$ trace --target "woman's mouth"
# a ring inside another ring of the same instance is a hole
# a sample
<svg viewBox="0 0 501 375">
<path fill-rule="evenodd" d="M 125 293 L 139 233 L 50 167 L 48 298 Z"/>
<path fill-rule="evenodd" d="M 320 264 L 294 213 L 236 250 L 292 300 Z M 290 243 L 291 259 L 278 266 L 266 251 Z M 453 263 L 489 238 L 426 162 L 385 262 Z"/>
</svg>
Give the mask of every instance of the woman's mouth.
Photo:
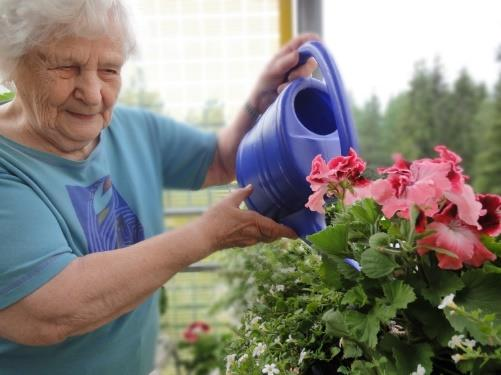
<svg viewBox="0 0 501 375">
<path fill-rule="evenodd" d="M 72 116 L 79 119 L 84 120 L 89 120 L 93 119 L 96 115 L 97 114 L 86 114 L 75 112 L 74 112 L 67 110 L 68 113 Z"/>
</svg>

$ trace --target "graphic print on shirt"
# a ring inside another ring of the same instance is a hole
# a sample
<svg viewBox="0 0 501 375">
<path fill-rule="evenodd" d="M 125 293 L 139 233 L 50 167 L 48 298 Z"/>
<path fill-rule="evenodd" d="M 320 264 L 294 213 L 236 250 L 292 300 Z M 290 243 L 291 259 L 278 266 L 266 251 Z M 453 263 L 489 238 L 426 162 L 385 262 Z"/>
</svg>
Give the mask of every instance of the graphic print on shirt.
<svg viewBox="0 0 501 375">
<path fill-rule="evenodd" d="M 84 232 L 87 241 L 89 253 L 111 250 L 127 246 L 138 242 L 144 239 L 144 233 L 143 228 L 138 218 L 112 184 L 111 178 L 106 175 L 88 187 L 74 186 L 66 186 L 68 192 L 77 216 Z"/>
</svg>

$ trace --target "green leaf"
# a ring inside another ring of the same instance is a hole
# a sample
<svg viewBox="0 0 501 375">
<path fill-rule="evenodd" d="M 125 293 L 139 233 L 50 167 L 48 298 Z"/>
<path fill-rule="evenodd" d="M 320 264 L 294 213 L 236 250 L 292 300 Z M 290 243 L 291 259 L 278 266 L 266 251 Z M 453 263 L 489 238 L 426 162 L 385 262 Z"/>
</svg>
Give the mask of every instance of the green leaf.
<svg viewBox="0 0 501 375">
<path fill-rule="evenodd" d="M 354 342 L 348 339 L 343 339 L 342 345 L 343 349 L 343 357 L 344 359 L 353 358 L 357 358 L 361 357 L 363 353 L 361 348 Z"/>
<path fill-rule="evenodd" d="M 362 254 L 361 261 L 362 272 L 366 275 L 371 278 L 379 278 L 385 276 L 389 274 L 397 267 L 397 263 L 391 258 L 385 254 L 373 249 L 368 249 Z"/>
<path fill-rule="evenodd" d="M 366 199 L 357 202 L 350 206 L 349 211 L 353 216 L 355 220 L 360 222 L 364 224 L 368 224 L 370 225 L 375 224 L 378 216 L 378 209 L 374 200 L 370 199 Z"/>
<path fill-rule="evenodd" d="M 333 358 L 341 352 L 341 349 L 340 348 L 336 346 L 332 346 L 330 349 L 331 360 Z"/>
<path fill-rule="evenodd" d="M 331 258 L 327 257 L 323 257 L 321 265 L 319 271 L 320 276 L 326 285 L 331 287 L 335 289 L 340 289 L 342 286 L 341 280 L 341 276 L 337 268 L 335 262 Z"/>
<path fill-rule="evenodd" d="M 501 241 L 498 241 L 494 238 L 486 235 L 482 235 L 480 238 L 482 243 L 483 243 L 486 248 L 497 255 L 498 257 L 501 256 Z"/>
<path fill-rule="evenodd" d="M 370 375 L 377 374 L 377 373 L 374 369 L 375 365 L 370 362 L 366 361 L 356 360 L 352 363 L 351 367 L 351 371 L 350 374 L 353 375 Z"/>
<path fill-rule="evenodd" d="M 481 270 L 472 270 L 467 272 L 463 276 L 463 281 L 466 287 L 458 293 L 455 300 L 457 304 L 461 305 L 467 310 L 472 311 L 480 308 L 484 314 L 495 313 L 497 324 L 501 324 L 501 304 L 499 300 L 499 295 L 501 288 L 501 274 L 490 273 L 486 274 Z"/>
<path fill-rule="evenodd" d="M 482 270 L 486 273 L 492 273 L 501 274 L 501 267 L 495 266 L 494 264 L 487 262 L 483 264 Z"/>
<path fill-rule="evenodd" d="M 404 342 L 400 341 L 399 345 L 393 347 L 393 354 L 396 360 L 397 374 L 409 374 L 416 370 L 420 363 L 426 370 L 425 374 L 431 374 L 432 370 L 432 362 L 433 352 L 432 348 L 428 343 L 424 343 L 409 345 Z"/>
<path fill-rule="evenodd" d="M 12 92 L 7 92 L 3 93 L 0 93 L 0 103 L 5 102 L 12 100 L 15 96 L 16 95 Z"/>
<path fill-rule="evenodd" d="M 411 286 L 405 284 L 402 280 L 397 280 L 390 283 L 383 285 L 383 292 L 386 298 L 387 303 L 396 310 L 406 308 L 408 304 L 416 300 L 416 296 Z"/>
<path fill-rule="evenodd" d="M 351 334 L 351 336 L 357 338 L 357 342 L 358 341 L 365 343 L 371 348 L 375 347 L 377 343 L 377 335 L 379 331 L 380 327 L 379 321 L 375 315 L 371 313 L 367 314 L 363 314 L 359 312 L 355 311 L 349 311 L 345 313 L 345 321 L 348 328 Z"/>
<path fill-rule="evenodd" d="M 355 219 L 365 224 L 372 224 L 371 220 L 364 208 L 357 204 L 355 204 L 350 208 L 350 212 L 351 212 Z"/>
<path fill-rule="evenodd" d="M 346 305 L 352 305 L 356 306 L 361 307 L 365 306 L 367 304 L 368 300 L 366 293 L 365 293 L 363 288 L 359 285 L 357 285 L 346 292 L 341 302 L 341 304 Z"/>
<path fill-rule="evenodd" d="M 344 224 L 340 224 L 328 227 L 325 229 L 309 236 L 307 236 L 307 240 L 314 244 L 318 248 L 324 252 L 332 255 L 343 256 L 348 254 L 347 250 L 348 234 L 348 227 Z"/>
<path fill-rule="evenodd" d="M 340 274 L 346 279 L 354 281 L 358 281 L 359 280 L 363 277 L 360 272 L 355 269 L 351 266 L 347 264 L 346 263 L 343 258 L 333 256 L 329 258 L 335 265 L 339 273 Z"/>
<path fill-rule="evenodd" d="M 349 336 L 349 332 L 345 321 L 344 314 L 338 311 L 334 310 L 329 310 L 324 314 L 322 319 L 326 324 L 326 330 L 327 334 L 336 337 L 340 337 Z"/>
<path fill-rule="evenodd" d="M 369 238 L 369 244 L 370 248 L 377 250 L 381 248 L 386 248 L 389 246 L 390 242 L 390 237 L 387 233 L 379 232 L 374 234 Z"/>
<path fill-rule="evenodd" d="M 387 228 L 387 233 L 392 237 L 399 237 L 401 233 L 400 232 L 400 227 L 397 223 L 391 222 L 388 229 Z"/>
<path fill-rule="evenodd" d="M 430 302 L 434 306 L 438 306 L 443 297 L 449 294 L 454 293 L 463 288 L 464 284 L 459 276 L 454 271 L 440 270 L 434 267 L 429 267 L 427 273 L 430 286 L 422 289 L 420 291 L 424 298 Z"/>
<path fill-rule="evenodd" d="M 406 310 L 406 315 L 407 315 L 419 322 L 425 335 L 431 340 L 436 340 L 444 347 L 446 348 L 449 340 L 455 332 L 441 310 L 437 309 L 437 305 L 433 305 L 421 298 L 419 298 L 408 306 Z"/>
<path fill-rule="evenodd" d="M 499 303 L 499 291 L 501 288 L 501 274 L 493 273 L 485 273 L 480 269 L 465 272 L 462 279 L 466 287 L 456 294 L 455 303 L 463 308 L 474 316 L 473 319 L 458 313 L 453 314 L 447 313 L 446 317 L 455 330 L 461 332 L 466 329 L 472 337 L 477 341 L 485 345 L 491 345 L 496 341 L 494 337 L 499 334 L 497 327 L 501 327 L 501 303 Z M 488 328 L 492 326 L 494 331 Z"/>
</svg>

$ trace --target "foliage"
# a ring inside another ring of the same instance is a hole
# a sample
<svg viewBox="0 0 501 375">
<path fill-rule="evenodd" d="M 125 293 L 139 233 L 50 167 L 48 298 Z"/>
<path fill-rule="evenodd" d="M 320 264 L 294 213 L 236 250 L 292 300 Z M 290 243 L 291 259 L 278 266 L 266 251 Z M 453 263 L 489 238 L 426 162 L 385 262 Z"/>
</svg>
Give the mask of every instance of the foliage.
<svg viewBox="0 0 501 375">
<path fill-rule="evenodd" d="M 15 95 L 13 92 L 3 92 L 5 93 L 0 93 L 0 104 L 7 102 L 13 99 Z"/>
<path fill-rule="evenodd" d="M 296 374 L 309 363 L 318 362 L 316 366 L 327 363 L 338 353 L 337 340 L 326 336 L 326 326 L 321 317 L 333 306 L 341 303 L 342 294 L 331 288 L 332 276 L 325 273 L 321 258 L 308 244 L 300 241 L 280 241 L 270 245 L 259 245 L 233 255 L 231 265 L 228 275 L 236 289 L 230 289 L 232 295 L 227 299 L 237 305 L 242 301 L 247 307 L 242 318 L 242 325 L 237 330 L 227 354 L 227 373 L 236 374 L 261 374 L 266 365 L 275 365 L 280 373 Z"/>
<path fill-rule="evenodd" d="M 176 359 L 176 366 L 178 369 L 183 368 L 188 375 L 201 375 L 220 374 L 223 369 L 224 362 L 220 359 L 223 358 L 227 344 L 231 335 L 229 333 L 223 334 L 212 333 L 209 325 L 203 322 L 193 322 L 183 333 L 184 338 L 177 343 L 178 355 Z"/>
<path fill-rule="evenodd" d="M 491 191 L 495 193 L 501 194 L 501 162 L 501 147 L 499 147 L 501 140 L 501 73 L 495 88 L 493 104 L 493 114 L 490 121 L 485 129 L 485 133 L 481 139 L 481 148 L 479 153 L 477 163 L 478 173 L 478 179 L 477 186 L 480 191 Z"/>
<path fill-rule="evenodd" d="M 349 156 L 335 158 L 327 163 L 315 157 L 308 179 L 316 196 L 333 193 L 338 200 L 326 207 L 331 223 L 326 229 L 307 237 L 309 245 L 299 242 L 279 244 L 261 249 L 258 254 L 252 253 L 254 267 L 244 273 L 255 300 L 244 316 L 237 338 L 233 340 L 227 361 L 227 374 L 387 374 L 493 374 L 501 370 L 501 306 L 498 302 L 498 291 L 501 286 L 501 262 L 495 258 L 501 256 L 501 242 L 494 237 L 501 233 L 501 197 L 490 195 L 487 204 L 484 196 L 473 196 L 459 166 L 459 157 L 442 146 L 436 148 L 441 157 L 408 162 L 398 159 L 393 166 L 382 171 L 387 175 L 388 187 L 397 189 L 397 196 L 381 190 L 385 180 L 369 182 L 361 176 L 364 164 L 353 151 Z M 453 205 L 455 189 L 468 204 Z M 446 239 L 435 223 L 449 225 Z M 318 197 L 309 200 L 308 206 L 318 208 Z M 375 196 L 366 193 L 375 186 L 381 194 Z M 475 244 L 472 254 L 466 255 L 470 240 Z"/>
</svg>

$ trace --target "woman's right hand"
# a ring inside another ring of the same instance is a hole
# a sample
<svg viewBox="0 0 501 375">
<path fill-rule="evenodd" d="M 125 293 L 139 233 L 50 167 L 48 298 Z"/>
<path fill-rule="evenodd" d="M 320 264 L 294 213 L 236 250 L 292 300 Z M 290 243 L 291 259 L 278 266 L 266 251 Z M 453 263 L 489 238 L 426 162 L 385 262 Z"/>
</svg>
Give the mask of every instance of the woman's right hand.
<svg viewBox="0 0 501 375">
<path fill-rule="evenodd" d="M 252 245 L 261 242 L 272 242 L 282 237 L 293 238 L 297 238 L 297 234 L 293 230 L 286 226 L 278 223 L 271 219 L 261 215 L 254 211 L 240 209 L 241 204 L 252 192 L 252 188 L 249 184 L 247 187 L 237 189 L 207 211 L 197 220 L 196 224 L 202 232 L 208 243 L 211 251 L 219 250 L 232 247 L 243 247 Z"/>
</svg>

